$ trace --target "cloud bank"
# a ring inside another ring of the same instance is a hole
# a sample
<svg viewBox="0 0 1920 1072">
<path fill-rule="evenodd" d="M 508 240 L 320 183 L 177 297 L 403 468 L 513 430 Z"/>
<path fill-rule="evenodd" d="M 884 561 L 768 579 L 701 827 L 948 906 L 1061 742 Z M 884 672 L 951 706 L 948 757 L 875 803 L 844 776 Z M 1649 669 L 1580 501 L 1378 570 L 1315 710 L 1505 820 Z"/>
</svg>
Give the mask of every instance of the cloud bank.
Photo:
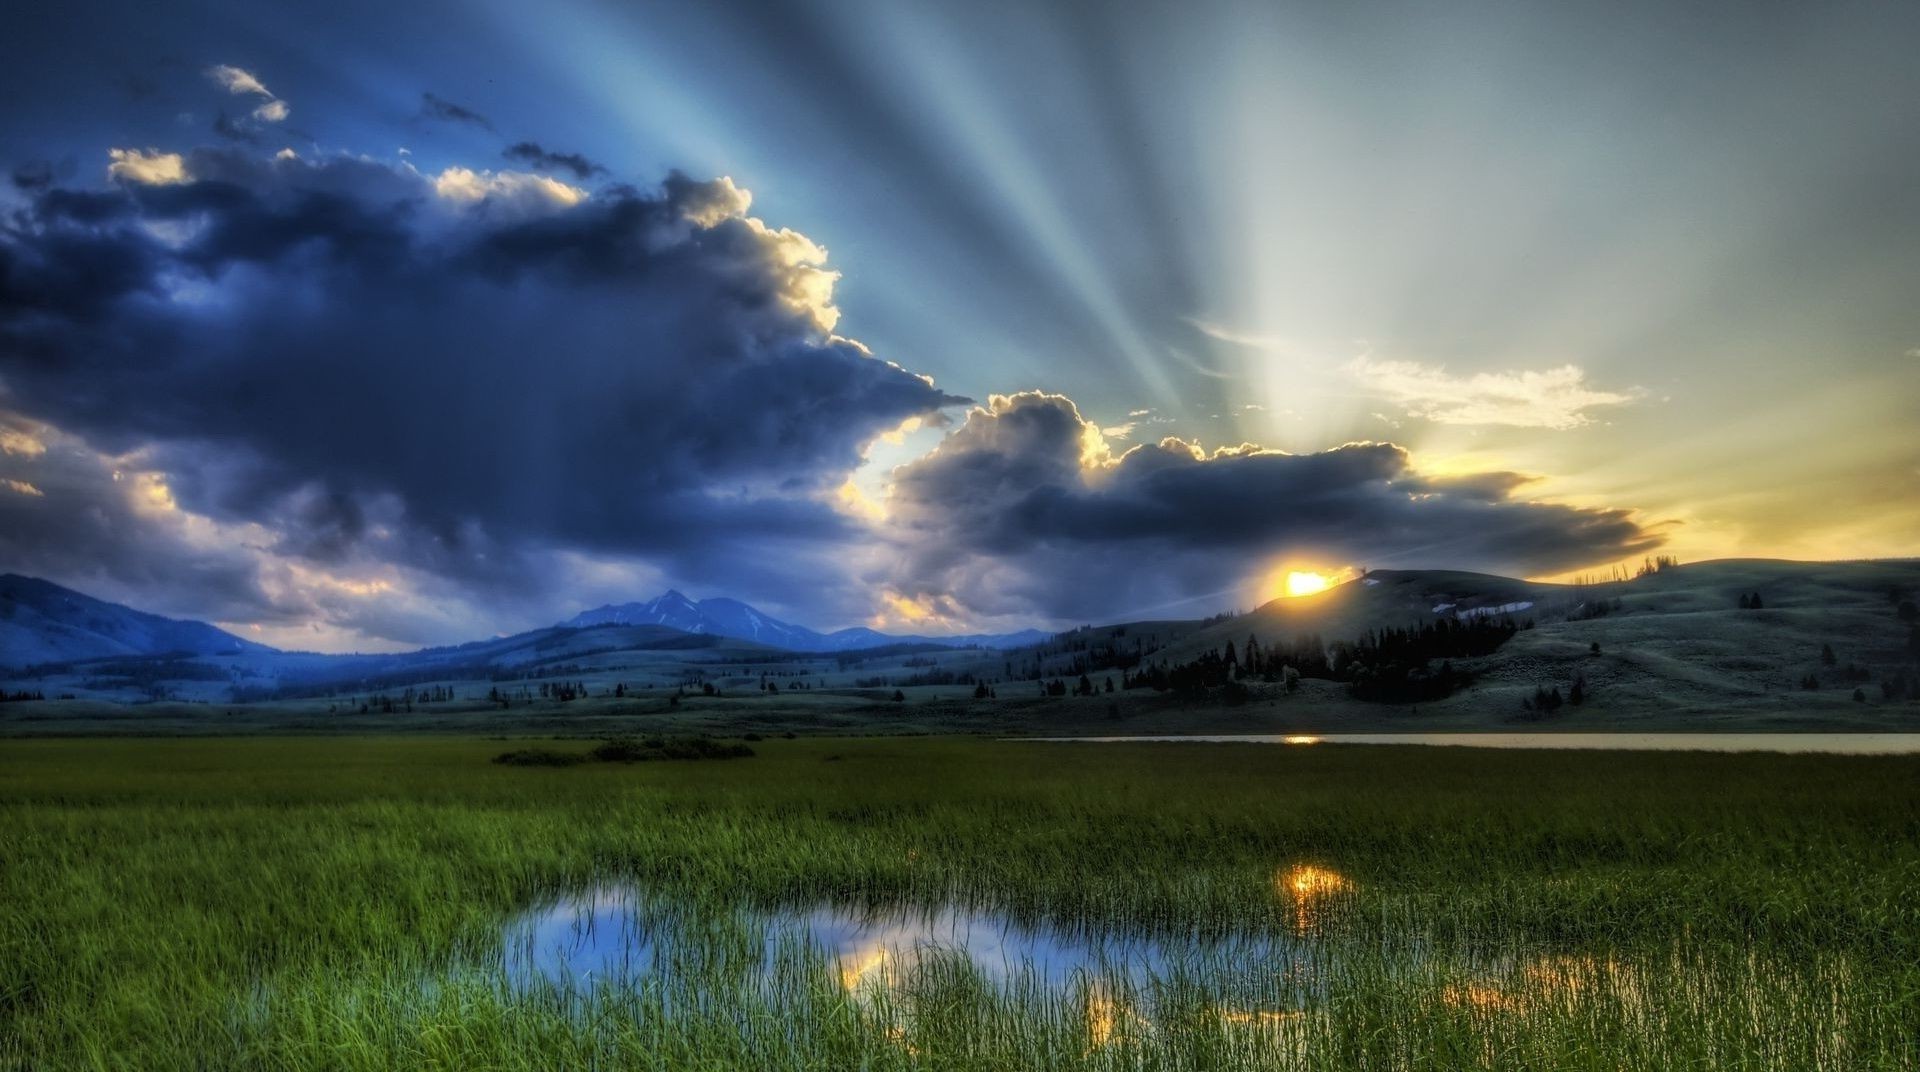
<svg viewBox="0 0 1920 1072">
<path fill-rule="evenodd" d="M 533 174 L 450 169 L 435 176 L 346 156 L 310 161 L 203 147 L 184 154 L 130 148 L 109 155 L 108 189 L 45 188 L 0 233 L 0 370 L 7 408 L 86 444 L 103 460 L 136 451 L 168 480 L 179 509 L 217 525 L 258 524 L 272 553 L 323 567 L 400 566 L 524 600 L 551 580 L 551 555 L 581 552 L 664 562 L 682 576 L 739 576 L 793 598 L 835 546 L 857 535 L 830 500 L 870 440 L 908 419 L 965 401 L 833 334 L 832 273 L 818 244 L 749 216 L 750 196 L 726 179 L 700 182 L 675 174 L 651 192 L 617 186 L 593 193 Z M 148 538 L 132 523 L 112 530 L 131 545 Z M 89 557 L 112 564 L 121 557 L 96 548 Z M 44 487 L 29 471 L 8 477 Z"/>
<path fill-rule="evenodd" d="M 1389 443 L 1352 443 L 1316 453 L 1292 454 L 1245 445 L 1210 451 L 1174 437 L 1114 455 L 1103 433 L 1064 396 L 1029 392 L 991 398 L 928 455 L 897 470 L 886 508 L 897 556 L 881 579 L 906 598 L 938 603 L 957 613 L 997 616 L 1048 608 L 1058 618 L 1095 621 L 1177 605 L 1197 595 L 1219 595 L 1260 574 L 1286 552 L 1370 566 L 1426 566 L 1540 575 L 1637 554 L 1662 542 L 1625 512 L 1529 502 L 1513 497 L 1530 479 L 1509 471 L 1440 478 L 1420 474 L 1405 449 Z"/>
<path fill-rule="evenodd" d="M 88 183 L 40 166 L 15 166 L 16 207 L 0 224 L 0 554 L 5 564 L 167 613 L 257 628 L 256 638 L 288 646 L 413 646 L 550 623 L 587 604 L 642 595 L 667 582 L 745 598 L 825 628 L 878 616 L 927 627 L 1096 621 L 1168 608 L 1194 614 L 1233 604 L 1278 557 L 1542 574 L 1636 555 L 1661 541 L 1626 512 L 1524 501 L 1525 475 L 1495 471 L 1436 479 L 1393 443 L 1354 443 L 1297 455 L 1246 444 L 1210 451 L 1180 438 L 1119 448 L 1157 417 L 1142 409 L 1102 430 L 1059 393 L 997 394 L 953 428 L 942 411 L 971 403 L 842 336 L 827 251 L 807 236 L 752 216 L 752 196 L 729 179 L 671 175 L 648 189 L 612 181 L 596 162 L 522 141 L 502 153 L 525 170 L 448 166 L 434 173 L 358 156 L 255 152 L 243 140 L 225 148 L 114 147 Z M 1460 378 L 1410 363 L 1359 362 L 1352 371 L 1427 420 L 1567 428 L 1627 396 L 1592 389 L 1577 369 Z M 868 452 L 920 428 L 952 428 L 933 449 L 874 482 Z M 217 66 L 207 74 L 231 93 L 279 102 L 251 71 Z M 492 130 L 485 116 L 426 94 L 427 117 Z"/>
</svg>

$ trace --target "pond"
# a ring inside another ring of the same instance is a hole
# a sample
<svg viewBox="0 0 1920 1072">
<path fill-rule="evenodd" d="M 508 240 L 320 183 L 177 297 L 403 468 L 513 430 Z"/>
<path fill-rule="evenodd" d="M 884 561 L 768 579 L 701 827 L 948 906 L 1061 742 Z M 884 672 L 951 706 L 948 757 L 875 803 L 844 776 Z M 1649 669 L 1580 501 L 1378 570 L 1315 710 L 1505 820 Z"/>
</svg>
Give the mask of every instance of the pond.
<svg viewBox="0 0 1920 1072">
<path fill-rule="evenodd" d="M 1352 888 L 1344 876 L 1326 867 L 1300 864 L 1275 873 L 1275 891 L 1289 906 L 1290 934 L 1251 931 L 1151 933 L 1016 918 L 1006 913 L 954 903 L 886 906 L 817 904 L 799 908 L 702 910 L 650 895 L 633 886 L 608 886 L 551 900 L 512 919 L 503 933 L 508 980 L 522 989 L 547 983 L 563 991 L 647 984 L 697 964 L 713 981 L 751 985 L 775 982 L 786 957 L 826 968 L 848 994 L 898 990 L 929 967 L 960 968 L 998 990 L 1033 988 L 1064 993 L 1092 983 L 1144 988 L 1156 980 L 1203 976 L 1219 991 L 1272 990 L 1277 980 L 1295 991 L 1312 980 L 1322 953 L 1312 942 L 1324 909 Z"/>
<path fill-rule="evenodd" d="M 1569 733 L 1547 732 L 1479 733 L 1451 733 L 1192 735 L 1059 737 L 1019 738 L 1026 741 L 1089 743 L 1242 743 L 1302 746 L 1328 744 L 1371 745 L 1408 745 L 1508 749 L 1754 752 L 1871 755 L 1920 755 L 1920 733 Z"/>
<path fill-rule="evenodd" d="M 1411 932 L 1355 936 L 1325 911 L 1341 904 L 1357 885 L 1331 866 L 1299 863 L 1275 871 L 1271 890 L 1285 910 L 1269 929 L 1206 933 L 1063 924 L 955 903 L 883 906 L 816 904 L 774 909 L 677 902 L 629 885 L 609 885 L 548 900 L 511 919 L 503 931 L 505 979 L 516 992 L 555 994 L 597 1023 L 611 1016 L 655 1023 L 706 1016 L 804 1032 L 849 1012 L 875 1036 L 916 1053 L 925 1045 L 953 1045 L 984 1030 L 1063 1032 L 1083 1056 L 1109 1046 L 1184 1046 L 1201 1037 L 1220 1047 L 1248 1046 L 1289 1066 L 1312 1067 L 1355 1026 L 1343 1020 L 1357 1007 L 1394 1018 L 1436 1016 L 1481 1040 L 1501 1030 L 1599 1022 L 1646 1043 L 1681 1009 L 1735 1009 L 1739 1015 L 1716 1027 L 1741 1031 L 1784 1016 L 1843 1016 L 1854 971 L 1839 961 L 1785 963 L 1741 949 L 1709 954 L 1673 946 L 1593 951 L 1518 942 L 1439 943 Z M 1813 1066 L 1846 1067 L 1823 1051 Z"/>
</svg>

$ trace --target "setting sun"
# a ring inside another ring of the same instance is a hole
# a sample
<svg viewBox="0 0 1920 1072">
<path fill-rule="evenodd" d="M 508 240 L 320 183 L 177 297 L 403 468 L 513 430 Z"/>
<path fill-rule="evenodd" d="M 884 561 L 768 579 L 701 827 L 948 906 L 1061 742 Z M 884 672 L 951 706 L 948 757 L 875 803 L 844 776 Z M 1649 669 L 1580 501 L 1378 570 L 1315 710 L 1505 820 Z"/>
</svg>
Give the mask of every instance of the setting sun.
<svg viewBox="0 0 1920 1072">
<path fill-rule="evenodd" d="M 1291 571 L 1287 573 L 1284 585 L 1285 594 L 1289 597 L 1305 596 L 1326 590 L 1332 583 L 1329 578 L 1319 573 L 1300 571 Z"/>
</svg>

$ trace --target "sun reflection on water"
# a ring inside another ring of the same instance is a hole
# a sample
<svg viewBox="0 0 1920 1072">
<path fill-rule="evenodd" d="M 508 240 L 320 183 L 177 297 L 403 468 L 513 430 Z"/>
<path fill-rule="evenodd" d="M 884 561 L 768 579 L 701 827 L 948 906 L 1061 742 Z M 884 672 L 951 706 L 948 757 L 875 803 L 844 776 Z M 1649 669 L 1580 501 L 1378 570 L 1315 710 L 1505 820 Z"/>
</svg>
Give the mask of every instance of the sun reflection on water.
<svg viewBox="0 0 1920 1072">
<path fill-rule="evenodd" d="M 1325 903 L 1328 899 L 1353 889 L 1351 881 L 1341 873 L 1326 867 L 1302 864 L 1290 867 L 1277 877 L 1276 884 L 1292 903 L 1295 933 L 1306 935 L 1323 919 Z"/>
<path fill-rule="evenodd" d="M 1300 865 L 1289 869 L 1283 878 L 1283 884 L 1296 898 L 1313 899 L 1348 890 L 1351 884 L 1344 876 L 1333 870 L 1311 865 Z"/>
</svg>

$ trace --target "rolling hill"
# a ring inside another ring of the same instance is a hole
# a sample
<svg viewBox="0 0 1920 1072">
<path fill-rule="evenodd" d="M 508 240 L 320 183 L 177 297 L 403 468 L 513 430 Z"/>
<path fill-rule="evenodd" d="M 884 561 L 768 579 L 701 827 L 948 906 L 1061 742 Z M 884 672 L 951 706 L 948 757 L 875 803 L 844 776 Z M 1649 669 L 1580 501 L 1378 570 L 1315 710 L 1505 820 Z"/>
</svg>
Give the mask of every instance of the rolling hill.
<svg viewBox="0 0 1920 1072">
<path fill-rule="evenodd" d="M 103 601 L 43 580 L 8 573 L 0 576 L 0 666 L 18 667 L 124 656 L 271 654 L 272 648 L 242 639 L 203 622 L 171 619 Z"/>
<path fill-rule="evenodd" d="M 1379 570 L 1311 596 L 1276 599 L 1249 612 L 1198 622 L 1131 622 L 1077 630 L 1015 656 L 1051 675 L 1074 673 L 1074 661 L 1108 649 L 1151 664 L 1178 666 L 1256 637 L 1263 646 L 1317 636 L 1325 645 L 1353 641 L 1373 629 L 1418 627 L 1442 619 L 1509 618 L 1522 629 L 1491 655 L 1457 661 L 1473 683 L 1444 700 L 1418 705 L 1424 718 L 1484 721 L 1489 709 L 1503 720 L 1517 719 L 1536 689 L 1569 691 L 1577 679 L 1590 699 L 1583 717 L 1637 718 L 1690 712 L 1715 717 L 1731 711 L 1847 710 L 1857 688 L 1864 702 L 1897 701 L 1920 690 L 1920 658 L 1912 622 L 1901 617 L 1920 596 L 1920 560 L 1813 563 L 1774 560 L 1722 560 L 1673 567 L 1632 579 L 1588 585 L 1552 584 L 1457 571 Z M 1302 691 L 1322 702 L 1349 704 L 1337 683 L 1324 681 Z M 1758 594 L 1761 608 L 1742 607 L 1743 598 Z"/>
</svg>

